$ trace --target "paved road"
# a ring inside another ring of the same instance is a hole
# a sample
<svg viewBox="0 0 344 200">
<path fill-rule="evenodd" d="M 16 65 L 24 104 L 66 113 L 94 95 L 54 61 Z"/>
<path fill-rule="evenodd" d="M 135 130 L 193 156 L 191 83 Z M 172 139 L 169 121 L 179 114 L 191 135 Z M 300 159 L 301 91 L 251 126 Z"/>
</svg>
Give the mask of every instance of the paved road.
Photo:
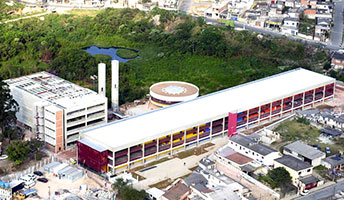
<svg viewBox="0 0 344 200">
<path fill-rule="evenodd" d="M 333 196 L 341 191 L 344 191 L 344 180 L 341 181 L 336 184 L 330 186 L 320 190 L 312 193 L 308 195 L 303 197 L 297 198 L 297 200 L 325 200 L 332 199 Z"/>
<path fill-rule="evenodd" d="M 336 46 L 340 46 L 342 44 L 343 30 L 343 16 L 344 2 L 340 1 L 339 1 L 335 3 L 335 12 L 333 18 L 333 22 L 334 26 L 333 26 L 330 38 L 331 40 L 331 44 Z"/>
<path fill-rule="evenodd" d="M 180 0 L 180 2 L 178 6 L 178 10 L 184 11 L 184 12 L 188 13 L 191 7 L 192 1 L 193 0 Z"/>
</svg>

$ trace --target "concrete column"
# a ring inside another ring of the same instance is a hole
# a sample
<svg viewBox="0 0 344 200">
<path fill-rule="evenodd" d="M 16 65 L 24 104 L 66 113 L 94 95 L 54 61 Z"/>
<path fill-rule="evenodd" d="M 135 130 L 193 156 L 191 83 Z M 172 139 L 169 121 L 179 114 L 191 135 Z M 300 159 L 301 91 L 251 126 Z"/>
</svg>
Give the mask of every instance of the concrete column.
<svg viewBox="0 0 344 200">
<path fill-rule="evenodd" d="M 157 138 L 156 149 L 156 160 L 158 160 L 159 154 L 158 156 L 159 152 L 159 137 Z"/>
<path fill-rule="evenodd" d="M 305 94 L 306 90 L 305 92 L 304 90 L 302 100 L 301 108 L 303 111 L 305 104 Z"/>
<path fill-rule="evenodd" d="M 128 147 L 128 163 L 127 161 L 128 166 L 128 170 L 130 170 L 130 147 Z"/>
<path fill-rule="evenodd" d="M 325 95 L 326 87 L 324 84 L 323 95 L 322 100 L 320 101 L 324 102 Z"/>
<path fill-rule="evenodd" d="M 258 115 L 258 120 L 257 118 L 258 122 L 258 126 L 260 123 L 260 119 L 261 111 L 261 107 L 262 105 L 259 106 Z"/>
<path fill-rule="evenodd" d="M 246 125 L 246 129 L 248 129 L 249 117 L 249 108 L 247 111 L 247 116 L 246 114 L 247 119 L 246 117 L 247 120 Z"/>
<path fill-rule="evenodd" d="M 200 131 L 199 127 L 201 126 L 198 126 L 197 129 L 197 138 L 196 143 L 198 147 L 199 145 L 199 129 Z"/>
<path fill-rule="evenodd" d="M 223 119 L 223 123 L 222 134 L 225 130 L 225 116 Z M 228 119 L 229 121 L 229 118 Z"/>
<path fill-rule="evenodd" d="M 282 98 L 281 101 L 281 117 L 283 115 L 284 107 L 283 108 L 284 104 L 284 98 Z"/>
<path fill-rule="evenodd" d="M 294 94 L 292 97 L 292 108 L 291 108 L 293 112 L 294 106 Z"/>
<path fill-rule="evenodd" d="M 184 130 L 184 151 L 186 148 L 186 130 Z"/>
<path fill-rule="evenodd" d="M 212 123 L 213 125 L 213 121 L 211 121 L 210 124 L 210 141 L 212 141 L 213 127 Z"/>
<path fill-rule="evenodd" d="M 145 155 L 145 143 L 143 143 L 142 146 L 142 155 L 143 161 L 144 161 Z M 144 162 L 143 162 L 143 163 L 144 163 Z"/>
<path fill-rule="evenodd" d="M 270 105 L 270 110 L 269 121 L 271 121 L 272 115 L 272 106 L 273 102 L 271 102 Z"/>
<path fill-rule="evenodd" d="M 115 173 L 115 153 L 116 152 L 112 151 L 113 155 L 113 173 Z"/>
<path fill-rule="evenodd" d="M 316 90 L 314 88 L 313 91 L 313 96 L 312 107 L 314 107 L 315 97 Z"/>
<path fill-rule="evenodd" d="M 170 136 L 170 154 L 172 157 L 173 153 L 173 132 Z"/>
</svg>

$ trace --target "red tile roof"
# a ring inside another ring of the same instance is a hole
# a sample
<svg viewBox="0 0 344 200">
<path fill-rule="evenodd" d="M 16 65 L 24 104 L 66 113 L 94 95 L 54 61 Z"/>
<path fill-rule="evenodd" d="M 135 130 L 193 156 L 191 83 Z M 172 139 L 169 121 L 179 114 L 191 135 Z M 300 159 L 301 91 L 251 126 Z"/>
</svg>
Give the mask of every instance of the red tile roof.
<svg viewBox="0 0 344 200">
<path fill-rule="evenodd" d="M 250 162 L 254 159 L 252 159 L 239 153 L 234 153 L 236 154 L 232 154 L 226 157 L 228 159 L 240 165 L 242 165 Z"/>
</svg>

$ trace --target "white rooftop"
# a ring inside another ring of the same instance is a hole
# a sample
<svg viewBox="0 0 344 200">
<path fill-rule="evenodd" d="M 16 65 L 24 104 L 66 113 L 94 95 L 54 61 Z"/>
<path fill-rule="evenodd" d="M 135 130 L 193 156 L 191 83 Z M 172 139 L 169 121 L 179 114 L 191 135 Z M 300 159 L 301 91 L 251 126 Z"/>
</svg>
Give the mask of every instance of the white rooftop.
<svg viewBox="0 0 344 200">
<path fill-rule="evenodd" d="M 66 108 L 77 105 L 82 101 L 87 101 L 89 100 L 103 98 L 95 92 L 89 89 L 79 86 L 68 81 L 58 77 L 45 71 L 33 74 L 16 78 L 5 80 L 6 83 L 11 87 L 15 87 L 21 90 L 25 91 L 30 94 L 38 97 L 49 102 L 60 106 Z"/>
<path fill-rule="evenodd" d="M 187 128 L 204 123 L 217 117 L 222 117 L 226 115 L 230 112 L 236 113 L 262 105 L 288 96 L 292 94 L 302 92 L 321 85 L 332 83 L 335 79 L 304 69 L 300 68 L 248 83 L 196 98 L 196 99 L 177 104 L 140 115 L 128 118 L 81 131 L 81 137 L 86 137 L 99 144 L 114 151 L 133 145 L 154 139 L 164 135 L 180 131 Z"/>
</svg>

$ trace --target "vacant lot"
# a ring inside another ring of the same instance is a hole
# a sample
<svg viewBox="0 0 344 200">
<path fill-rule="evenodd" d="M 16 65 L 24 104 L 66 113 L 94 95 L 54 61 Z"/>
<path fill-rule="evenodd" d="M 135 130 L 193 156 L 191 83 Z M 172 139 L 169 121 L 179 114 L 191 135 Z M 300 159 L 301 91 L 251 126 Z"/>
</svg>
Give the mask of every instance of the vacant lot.
<svg viewBox="0 0 344 200">
<path fill-rule="evenodd" d="M 323 151 L 325 150 L 325 147 L 329 147 L 331 150 L 331 154 L 337 153 L 340 150 L 344 151 L 344 138 L 332 139 L 328 140 L 334 144 L 325 143 L 321 140 L 319 139 L 320 133 L 320 131 L 315 127 L 310 124 L 303 122 L 299 122 L 296 120 L 291 120 L 293 121 L 288 121 L 283 123 L 276 128 L 275 131 L 279 132 L 281 135 L 282 139 L 281 143 L 278 143 L 274 145 L 277 146 L 284 146 L 284 145 L 293 141 L 300 140 L 310 145 L 314 145 L 316 144 L 320 146 L 322 152 Z M 281 145 L 282 142 L 283 145 Z"/>
</svg>

